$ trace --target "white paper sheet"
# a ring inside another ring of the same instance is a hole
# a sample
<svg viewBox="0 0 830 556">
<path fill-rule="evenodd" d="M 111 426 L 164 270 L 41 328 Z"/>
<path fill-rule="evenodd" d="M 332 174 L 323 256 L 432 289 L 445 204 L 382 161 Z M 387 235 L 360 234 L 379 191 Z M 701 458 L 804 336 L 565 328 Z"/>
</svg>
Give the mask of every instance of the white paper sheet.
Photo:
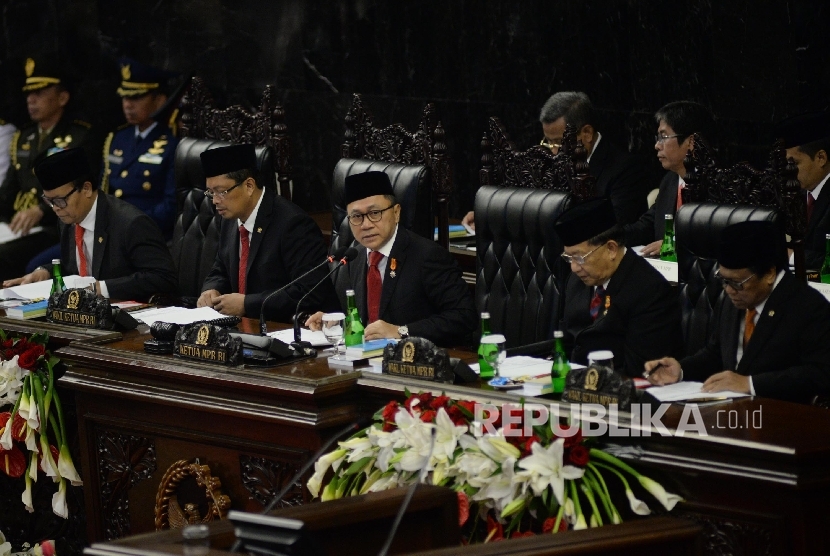
<svg viewBox="0 0 830 556">
<path fill-rule="evenodd" d="M 131 312 L 131 316 L 143 322 L 149 326 L 158 321 L 172 323 L 181 325 L 190 324 L 195 322 L 206 321 L 227 318 L 227 316 L 222 314 L 210 307 L 202 307 L 193 309 L 189 309 L 178 307 L 165 307 L 167 308 L 149 309 Z"/>
<path fill-rule="evenodd" d="M 301 328 L 301 340 L 310 342 L 313 347 L 318 347 L 331 346 L 332 344 L 326 338 L 322 331 L 312 331 L 306 328 Z M 268 336 L 282 341 L 286 343 L 290 343 L 294 341 L 294 329 L 286 329 L 268 333 Z M 341 354 L 345 348 L 341 346 Z"/>
<path fill-rule="evenodd" d="M 52 285 L 52 279 L 39 282 L 7 288 L 0 290 L 0 298 L 7 299 L 12 299 L 29 300 L 41 298 L 49 298 Z M 95 278 L 91 277 L 83 277 L 76 275 L 64 276 L 64 282 L 67 288 L 84 288 L 95 282 Z"/>
<path fill-rule="evenodd" d="M 13 240 L 18 239 L 23 235 L 19 233 L 12 232 L 11 229 L 7 223 L 0 223 L 0 244 L 6 243 Z M 42 231 L 44 227 L 38 226 L 30 229 L 27 235 L 31 235 Z"/>
<path fill-rule="evenodd" d="M 507 357 L 500 367 L 499 372 L 500 376 L 513 379 L 518 377 L 525 376 L 533 377 L 545 374 L 549 374 L 551 370 L 552 361 L 540 358 L 524 356 Z M 477 373 L 479 373 L 479 363 L 474 363 L 469 366 Z M 572 369 L 584 368 L 584 366 L 573 363 L 571 365 Z"/>
<path fill-rule="evenodd" d="M 701 390 L 703 383 L 691 381 L 684 381 L 665 386 L 656 386 L 645 390 L 659 401 L 664 402 L 685 401 L 699 399 L 726 398 L 735 398 L 748 396 L 748 394 L 739 393 L 730 391 L 714 392 L 702 392 Z"/>
</svg>

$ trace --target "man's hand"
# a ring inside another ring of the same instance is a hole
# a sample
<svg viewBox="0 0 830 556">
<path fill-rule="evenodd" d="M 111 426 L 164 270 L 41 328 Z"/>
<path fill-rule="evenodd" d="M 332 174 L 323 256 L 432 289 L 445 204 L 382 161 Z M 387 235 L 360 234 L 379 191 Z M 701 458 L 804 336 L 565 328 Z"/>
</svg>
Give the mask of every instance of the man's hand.
<svg viewBox="0 0 830 556">
<path fill-rule="evenodd" d="M 306 327 L 313 331 L 318 331 L 322 329 L 322 318 L 324 314 L 322 311 L 320 311 L 310 316 L 305 323 L 305 327 Z"/>
<path fill-rule="evenodd" d="M 364 331 L 364 341 L 368 341 L 377 339 L 392 338 L 400 338 L 398 331 L 399 326 L 397 325 L 390 324 L 382 320 L 377 320 L 366 327 Z"/>
<path fill-rule="evenodd" d="M 678 382 L 681 376 L 681 368 L 679 363 L 676 359 L 669 357 L 650 361 L 645 363 L 645 370 L 644 377 L 654 384 L 660 386 Z"/>
<path fill-rule="evenodd" d="M 726 370 L 711 376 L 705 381 L 702 387 L 702 392 L 708 392 L 732 391 L 741 393 L 750 394 L 750 380 L 748 376 L 741 375 L 729 370 Z"/>
<path fill-rule="evenodd" d="M 43 211 L 40 206 L 34 206 L 25 210 L 17 212 L 12 219 L 9 225 L 12 232 L 19 233 L 22 235 L 27 235 L 32 228 L 39 224 L 44 215 Z"/>
<path fill-rule="evenodd" d="M 221 295 L 215 299 L 214 309 L 225 315 L 243 317 L 245 316 L 245 309 L 244 305 L 245 295 L 236 293 Z"/>
<path fill-rule="evenodd" d="M 218 290 L 213 289 L 204 291 L 200 296 L 197 301 L 197 307 L 214 307 L 217 301 L 221 294 Z"/>
<path fill-rule="evenodd" d="M 641 254 L 646 257 L 650 257 L 659 256 L 662 244 L 662 240 L 659 240 L 648 244 L 641 250 Z"/>
<path fill-rule="evenodd" d="M 468 226 L 472 229 L 475 230 L 475 228 L 474 211 L 470 211 L 463 217 L 462 221 L 462 225 L 464 225 Z"/>
<path fill-rule="evenodd" d="M 4 281 L 2 285 L 4 287 L 9 287 L 47 280 L 51 278 L 49 272 L 42 268 L 37 268 L 36 270 L 22 277 Z"/>
</svg>

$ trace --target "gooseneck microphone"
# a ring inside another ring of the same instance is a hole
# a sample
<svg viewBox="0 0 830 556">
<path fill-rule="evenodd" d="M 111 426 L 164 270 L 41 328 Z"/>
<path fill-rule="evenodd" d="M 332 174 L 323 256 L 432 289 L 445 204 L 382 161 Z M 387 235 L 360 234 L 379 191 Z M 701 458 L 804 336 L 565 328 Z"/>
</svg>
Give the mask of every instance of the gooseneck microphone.
<svg viewBox="0 0 830 556">
<path fill-rule="evenodd" d="M 345 252 L 336 266 L 321 280 L 306 293 L 299 301 L 296 308 L 294 318 L 294 334 L 295 342 L 292 343 L 292 347 L 305 353 L 305 349 L 310 349 L 311 345 L 307 342 L 302 342 L 301 337 L 301 324 L 298 318 L 300 307 L 302 303 L 310 293 L 311 293 L 341 267 L 345 265 L 352 260 L 358 255 L 358 251 L 353 247 L 349 247 Z"/>
<path fill-rule="evenodd" d="M 270 294 L 264 299 L 261 305 L 260 316 L 260 334 L 263 336 L 267 335 L 267 328 L 265 316 L 265 308 L 268 301 L 277 294 L 283 291 L 288 287 L 294 284 L 325 265 L 333 262 L 344 257 L 349 248 L 347 245 L 339 248 L 332 254 L 327 257 L 324 261 Z"/>
<path fill-rule="evenodd" d="M 321 446 L 314 454 L 290 480 L 284 484 L 283 488 L 271 500 L 260 513 L 264 515 L 270 512 L 285 496 L 295 485 L 318 459 L 338 440 L 348 433 L 359 431 L 372 423 L 372 417 L 363 417 L 345 427 L 325 441 Z M 237 539 L 229 551 L 231 553 L 236 553 L 241 546 L 241 540 Z"/>
</svg>

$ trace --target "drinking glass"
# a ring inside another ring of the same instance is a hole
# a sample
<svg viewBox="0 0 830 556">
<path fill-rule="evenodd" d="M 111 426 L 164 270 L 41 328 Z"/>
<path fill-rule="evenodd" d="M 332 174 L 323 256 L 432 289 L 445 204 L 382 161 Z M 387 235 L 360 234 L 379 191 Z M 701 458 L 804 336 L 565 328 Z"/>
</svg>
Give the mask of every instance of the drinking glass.
<svg viewBox="0 0 830 556">
<path fill-rule="evenodd" d="M 334 345 L 334 359 L 340 360 L 341 359 L 339 346 L 343 338 L 344 323 L 345 315 L 342 313 L 328 313 L 323 315 L 322 320 L 322 330 L 326 339 Z"/>
<path fill-rule="evenodd" d="M 494 377 L 500 377 L 500 366 L 506 358 L 505 345 L 506 340 L 504 336 L 500 334 L 492 334 L 482 337 L 480 344 L 488 346 L 494 346 L 484 350 L 484 355 L 485 361 L 493 367 L 494 373 Z"/>
</svg>

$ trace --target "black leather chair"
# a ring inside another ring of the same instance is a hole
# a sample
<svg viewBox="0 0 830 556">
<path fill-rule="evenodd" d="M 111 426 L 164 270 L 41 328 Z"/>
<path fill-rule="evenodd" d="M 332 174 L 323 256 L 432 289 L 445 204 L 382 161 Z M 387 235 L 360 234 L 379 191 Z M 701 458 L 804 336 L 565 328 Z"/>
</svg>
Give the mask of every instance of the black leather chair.
<svg viewBox="0 0 830 556">
<path fill-rule="evenodd" d="M 475 201 L 477 244 L 477 259 L 476 300 L 479 311 L 489 311 L 492 331 L 505 335 L 508 347 L 521 346 L 547 340 L 560 321 L 562 310 L 562 294 L 571 269 L 561 257 L 563 247 L 553 228 L 554 221 L 573 202 L 569 192 L 523 188 L 507 188 L 484 186 L 478 190 Z"/>
<path fill-rule="evenodd" d="M 203 139 L 183 138 L 178 145 L 175 160 L 175 176 L 177 187 L 177 198 L 180 208 L 171 244 L 171 253 L 178 270 L 180 291 L 185 304 L 195 303 L 195 299 L 186 299 L 198 297 L 201 292 L 202 285 L 213 264 L 218 246 L 221 217 L 216 215 L 212 201 L 204 195 L 205 180 L 201 165 L 200 154 L 208 149 L 229 145 L 229 142 Z M 272 155 L 269 147 L 256 147 L 259 178 L 264 188 L 276 189 L 276 182 L 272 164 Z"/>
<path fill-rule="evenodd" d="M 400 225 L 409 230 L 431 240 L 434 233 L 434 226 L 431 208 L 431 189 L 432 185 L 429 167 L 421 165 L 408 165 L 362 159 L 343 158 L 339 160 L 334 170 L 332 185 L 332 234 L 330 252 L 333 252 L 341 246 L 350 244 L 355 240 L 348 221 L 345 200 L 345 178 L 350 175 L 370 171 L 382 171 L 388 174 L 396 197 L 401 206 L 401 214 Z"/>
<path fill-rule="evenodd" d="M 710 329 L 710 322 L 717 302 L 724 293 L 721 285 L 715 277 L 718 244 L 721 231 L 729 225 L 745 221 L 772 221 L 781 224 L 778 213 L 771 208 L 742 205 L 726 205 L 707 203 L 686 203 L 677 211 L 675 225 L 676 247 L 677 251 L 681 310 L 684 339 L 687 354 L 693 354 L 705 345 Z"/>
</svg>

